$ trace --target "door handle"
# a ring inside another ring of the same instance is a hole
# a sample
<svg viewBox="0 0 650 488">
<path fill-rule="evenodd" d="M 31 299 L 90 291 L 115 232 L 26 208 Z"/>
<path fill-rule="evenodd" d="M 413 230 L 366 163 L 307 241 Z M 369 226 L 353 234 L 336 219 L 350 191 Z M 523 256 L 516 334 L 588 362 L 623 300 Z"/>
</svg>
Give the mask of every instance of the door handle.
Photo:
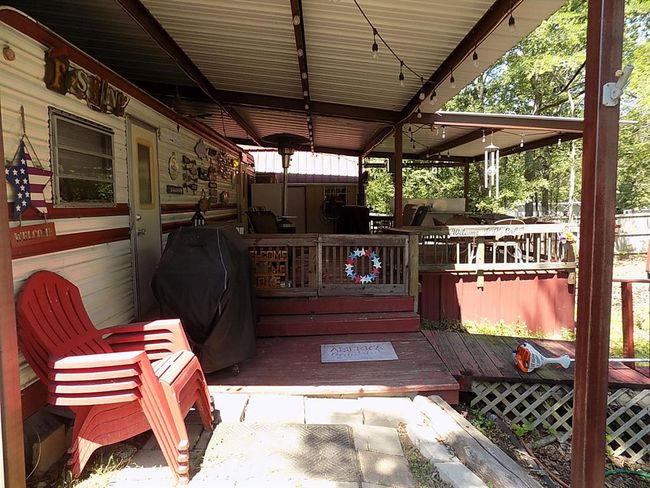
<svg viewBox="0 0 650 488">
<path fill-rule="evenodd" d="M 140 236 L 144 236 L 146 233 L 146 228 L 139 228 L 141 229 L 137 229 L 137 235 Z"/>
</svg>

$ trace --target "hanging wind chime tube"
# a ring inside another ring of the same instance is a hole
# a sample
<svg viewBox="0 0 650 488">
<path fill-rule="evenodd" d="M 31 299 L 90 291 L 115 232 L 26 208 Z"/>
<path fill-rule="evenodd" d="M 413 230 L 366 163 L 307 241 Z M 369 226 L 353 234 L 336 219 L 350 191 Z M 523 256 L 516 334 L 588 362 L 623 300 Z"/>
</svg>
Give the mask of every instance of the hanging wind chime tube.
<svg viewBox="0 0 650 488">
<path fill-rule="evenodd" d="M 484 186 L 488 191 L 491 198 L 493 186 L 494 187 L 496 198 L 499 198 L 500 193 L 499 184 L 499 171 L 500 167 L 499 156 L 499 147 L 492 142 L 487 146 L 485 147 L 484 158 Z"/>
</svg>

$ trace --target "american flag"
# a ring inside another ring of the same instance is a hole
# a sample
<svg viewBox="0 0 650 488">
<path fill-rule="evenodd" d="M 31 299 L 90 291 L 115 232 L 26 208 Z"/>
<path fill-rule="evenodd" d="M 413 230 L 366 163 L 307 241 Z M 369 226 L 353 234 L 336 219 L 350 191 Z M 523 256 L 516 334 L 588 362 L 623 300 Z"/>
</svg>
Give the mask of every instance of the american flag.
<svg viewBox="0 0 650 488">
<path fill-rule="evenodd" d="M 37 168 L 33 166 L 31 157 L 26 147 L 24 140 L 21 140 L 14 164 L 5 168 L 5 173 L 7 181 L 14 187 L 16 194 L 16 199 L 14 202 L 14 216 L 17 220 L 26 209 L 32 206 L 43 215 L 47 214 L 47 208 L 44 195 L 44 189 L 51 179 L 52 172 L 41 168 Z"/>
</svg>

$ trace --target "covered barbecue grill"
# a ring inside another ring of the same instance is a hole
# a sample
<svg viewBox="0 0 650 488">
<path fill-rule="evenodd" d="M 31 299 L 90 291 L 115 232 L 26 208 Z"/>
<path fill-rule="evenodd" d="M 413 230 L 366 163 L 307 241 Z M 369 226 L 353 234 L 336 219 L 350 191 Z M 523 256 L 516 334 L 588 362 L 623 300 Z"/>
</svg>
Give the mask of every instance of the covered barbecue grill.
<svg viewBox="0 0 650 488">
<path fill-rule="evenodd" d="M 152 282 L 153 292 L 161 307 L 161 314 L 180 318 L 188 337 L 197 351 L 204 372 L 211 372 L 234 365 L 252 356 L 255 351 L 255 337 L 254 298 L 247 247 L 235 229 L 229 226 L 182 227 L 170 235 Z"/>
</svg>

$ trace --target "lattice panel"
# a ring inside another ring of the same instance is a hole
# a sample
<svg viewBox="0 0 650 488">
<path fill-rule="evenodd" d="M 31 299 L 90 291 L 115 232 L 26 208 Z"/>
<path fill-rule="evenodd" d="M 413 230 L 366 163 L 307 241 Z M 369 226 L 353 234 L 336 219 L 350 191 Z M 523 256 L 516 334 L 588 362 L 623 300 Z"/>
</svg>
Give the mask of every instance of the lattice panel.
<svg viewBox="0 0 650 488">
<path fill-rule="evenodd" d="M 527 423 L 535 427 L 539 426 L 556 430 L 560 441 L 565 442 L 571 437 L 571 427 L 573 403 L 573 388 L 567 385 L 473 382 L 472 390 L 476 395 L 470 405 L 484 413 L 493 413 L 504 417 L 514 423 Z M 613 455 L 626 457 L 633 461 L 650 460 L 650 390 L 615 389 L 609 391 L 608 400 L 607 439 Z"/>
</svg>

